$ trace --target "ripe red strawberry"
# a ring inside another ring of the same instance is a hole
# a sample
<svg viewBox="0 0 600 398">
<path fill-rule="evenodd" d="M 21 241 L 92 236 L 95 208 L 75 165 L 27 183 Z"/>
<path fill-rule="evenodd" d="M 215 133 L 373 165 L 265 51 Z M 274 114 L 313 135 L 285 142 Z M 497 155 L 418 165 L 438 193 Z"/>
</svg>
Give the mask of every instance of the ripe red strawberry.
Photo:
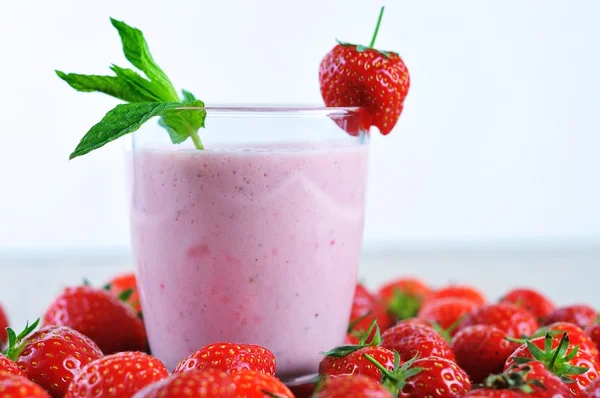
<svg viewBox="0 0 600 398">
<path fill-rule="evenodd" d="M 458 328 L 466 315 L 479 307 L 478 303 L 466 299 L 449 297 L 440 299 L 432 300 L 425 303 L 419 312 L 418 318 L 423 319 L 438 325 L 443 330 L 447 331 L 451 337 L 458 331 Z"/>
<path fill-rule="evenodd" d="M 395 361 L 395 352 L 382 347 L 364 347 L 346 354 L 344 351 L 337 352 L 333 350 L 326 354 L 319 364 L 319 375 L 323 377 L 328 376 L 336 376 L 352 374 L 355 375 L 359 374 L 373 379 L 379 381 L 382 376 L 382 372 L 363 356 L 366 354 L 370 355 L 384 367 L 389 370 L 393 370 Z M 398 355 L 398 362 L 400 360 Z"/>
<path fill-rule="evenodd" d="M 589 325 L 585 330 L 585 332 L 591 339 L 595 344 L 598 349 L 600 350 L 600 323 L 595 323 L 597 324 Z"/>
<path fill-rule="evenodd" d="M 460 325 L 459 329 L 479 324 L 494 326 L 506 332 L 507 336 L 518 338 L 531 335 L 540 327 L 535 316 L 523 308 L 510 304 L 490 304 L 481 307 L 468 314 Z"/>
<path fill-rule="evenodd" d="M 146 336 L 144 326 L 134 310 L 106 291 L 88 286 L 80 286 L 65 289 L 51 304 L 44 315 L 43 321 L 44 325 L 53 325 L 68 326 L 80 332 L 89 337 L 107 354 L 124 351 L 144 351 L 147 346 Z"/>
<path fill-rule="evenodd" d="M 388 390 L 378 382 L 370 378 L 359 375 L 343 375 L 345 376 L 332 377 L 325 379 L 313 397 L 314 398 L 393 398 Z"/>
<path fill-rule="evenodd" d="M 589 385 L 579 396 L 582 398 L 600 398 L 600 378 L 599 378 Z"/>
<path fill-rule="evenodd" d="M 559 341 L 548 334 L 544 337 L 535 338 L 522 345 L 518 348 L 510 355 L 505 364 L 504 369 L 509 370 L 513 365 L 518 364 L 528 363 L 532 361 L 539 361 L 551 372 L 563 379 L 573 381 L 568 386 L 574 395 L 578 395 L 582 391 L 593 381 L 598 378 L 598 371 L 599 367 L 596 359 L 584 352 L 579 350 L 577 346 L 570 346 L 568 334 L 566 331 Z"/>
<path fill-rule="evenodd" d="M 412 278 L 400 278 L 387 283 L 380 288 L 377 295 L 382 299 L 387 306 L 388 312 L 397 319 L 401 320 L 414 317 L 418 312 L 424 299 L 426 299 L 431 293 L 431 289 L 418 279 Z"/>
<path fill-rule="evenodd" d="M 534 290 L 526 288 L 518 288 L 507 292 L 505 296 L 500 299 L 500 302 L 512 304 L 519 306 L 527 310 L 536 316 L 540 321 L 555 309 L 554 304 L 545 296 Z"/>
<path fill-rule="evenodd" d="M 402 359 L 413 358 L 416 354 L 420 358 L 424 358 L 433 356 L 454 361 L 455 357 L 448 343 L 437 333 L 430 327 L 409 322 L 402 322 L 385 331 L 382 335 L 381 346 L 393 351 L 397 351 Z"/>
<path fill-rule="evenodd" d="M 512 342 L 505 339 L 505 332 L 495 327 L 486 325 L 467 326 L 455 335 L 451 343 L 451 348 L 455 355 L 457 364 L 469 375 L 471 381 L 475 383 L 481 383 L 490 375 L 502 372 L 505 363 L 507 359 L 520 344 Z"/>
<path fill-rule="evenodd" d="M 398 396 L 403 397 L 432 397 L 451 398 L 460 396 L 468 391 L 471 387 L 471 383 L 466 373 L 457 365 L 453 362 L 442 358 L 432 357 L 420 359 L 412 358 L 400 367 L 390 371 L 382 367 L 379 363 L 368 356 L 365 357 L 382 371 L 384 384 L 393 394 L 399 392 Z"/>
<path fill-rule="evenodd" d="M 133 396 L 137 391 L 154 382 L 167 378 L 169 373 L 164 364 L 159 360 L 147 354 L 139 352 L 121 352 L 95 360 L 85 366 L 69 385 L 65 398 L 92 398 L 104 396 L 112 396 L 126 398 Z"/>
<path fill-rule="evenodd" d="M 559 378 L 547 370 L 542 363 L 536 361 L 521 365 L 509 372 L 489 376 L 483 383 L 483 388 L 473 390 L 462 397 L 480 397 L 513 398 L 521 397 L 554 398 L 566 398 L 572 395 L 566 384 Z"/>
<path fill-rule="evenodd" d="M 206 370 L 193 370 L 189 372 L 185 372 L 175 373 L 166 379 L 153 383 L 134 394 L 134 398 L 203 398 L 234 397 L 236 388 L 230 374 L 214 369 L 208 369 Z"/>
<path fill-rule="evenodd" d="M 562 307 L 556 309 L 544 318 L 544 324 L 549 324 L 557 322 L 568 322 L 576 324 L 582 328 L 584 328 L 595 323 L 599 316 L 599 314 L 590 306 L 583 304 L 577 304 L 579 305 L 574 305 Z"/>
<path fill-rule="evenodd" d="M 403 109 L 405 99 L 409 90 L 410 82 L 408 70 L 403 61 L 397 53 L 377 50 L 373 48 L 383 13 L 382 8 L 374 35 L 368 47 L 340 42 L 324 57 L 320 65 L 319 76 L 322 97 L 327 107 L 340 107 L 356 106 L 364 108 L 368 111 L 372 125 L 376 126 L 382 134 L 387 135 L 393 129 Z M 346 126 L 351 134 L 357 133 Z"/>
<path fill-rule="evenodd" d="M 26 398 L 51 398 L 51 396 L 40 386 L 24 377 L 13 374 L 0 372 L 0 397 L 5 398 L 19 397 Z"/>
<path fill-rule="evenodd" d="M 548 333 L 555 338 L 560 339 L 564 332 L 568 332 L 569 341 L 571 346 L 579 346 L 579 350 L 588 353 L 594 358 L 598 358 L 599 352 L 597 347 L 592 339 L 578 326 L 572 323 L 566 322 L 558 322 L 544 326 L 534 333 L 534 337 L 543 337 Z"/>
<path fill-rule="evenodd" d="M 250 370 L 246 370 L 230 375 L 236 387 L 236 393 L 238 397 L 259 398 L 265 398 L 275 396 L 281 398 L 295 398 L 287 386 L 274 376 L 264 373 Z"/>
<path fill-rule="evenodd" d="M 428 298 L 428 301 L 436 300 L 436 299 L 452 297 L 457 298 L 461 298 L 473 301 L 480 305 L 485 304 L 486 300 L 485 296 L 478 290 L 473 287 L 464 285 L 450 285 L 433 292 Z"/>
<path fill-rule="evenodd" d="M 478 389 L 472 390 L 465 394 L 460 397 L 463 398 L 527 398 L 532 396 L 528 393 L 518 390 L 504 389 L 482 388 Z"/>
<path fill-rule="evenodd" d="M 20 369 L 16 363 L 0 353 L 0 373 L 7 373 L 14 374 L 14 375 L 26 377 L 26 374 Z"/>
<path fill-rule="evenodd" d="M 183 372 L 192 370 L 217 369 L 224 372 L 232 374 L 245 370 L 254 370 L 273 375 L 275 374 L 276 366 L 274 354 L 270 351 L 258 345 L 218 342 L 204 347 L 182 360 L 175 369 L 173 373 Z"/>
<path fill-rule="evenodd" d="M 137 287 L 136 278 L 134 273 L 126 273 L 115 277 L 106 284 L 105 289 L 118 298 L 126 298 L 123 301 L 132 306 L 137 313 L 141 313 L 141 306 Z"/>
<path fill-rule="evenodd" d="M 68 327 L 60 326 L 51 326 L 42 328 L 21 342 L 37 325 L 37 321 L 33 325 L 26 327 L 24 331 L 15 338 L 14 344 L 10 344 L 7 356 L 16 361 L 19 367 L 26 373 L 28 378 L 43 387 L 54 397 L 63 397 L 69 384 L 85 365 L 101 357 L 102 353 L 96 344 L 86 336 Z M 8 334 L 14 334 L 11 329 Z"/>
<path fill-rule="evenodd" d="M 384 304 L 363 285 L 361 283 L 357 283 L 350 316 L 349 326 L 349 330 L 352 334 L 360 337 L 368 331 L 373 321 L 376 319 L 380 330 L 384 330 L 389 326 L 391 322 Z"/>
<path fill-rule="evenodd" d="M 0 352 L 4 346 L 8 343 L 8 337 L 7 333 L 6 328 L 10 327 L 9 326 L 8 318 L 1 304 L 0 305 Z"/>
<path fill-rule="evenodd" d="M 277 377 L 260 372 L 246 370 L 230 375 L 215 369 L 195 370 L 187 372 L 175 373 L 167 379 L 154 383 L 135 394 L 133 398 L 214 398 L 229 397 L 266 398 L 275 396 L 283 398 L 294 398 L 291 392 Z"/>
</svg>

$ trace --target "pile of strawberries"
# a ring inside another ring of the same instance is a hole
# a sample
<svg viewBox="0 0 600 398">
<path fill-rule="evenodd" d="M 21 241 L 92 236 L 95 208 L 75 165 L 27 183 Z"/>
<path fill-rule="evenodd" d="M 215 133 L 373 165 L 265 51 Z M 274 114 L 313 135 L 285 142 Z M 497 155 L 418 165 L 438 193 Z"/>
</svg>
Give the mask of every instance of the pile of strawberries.
<svg viewBox="0 0 600 398">
<path fill-rule="evenodd" d="M 433 290 L 417 279 L 399 279 L 382 286 L 376 295 L 357 283 L 346 343 L 323 354 L 318 376 L 313 381 L 290 389 L 275 376 L 276 360 L 272 352 L 258 345 L 218 342 L 202 348 L 181 361 L 171 375 L 162 362 L 149 354 L 134 276 L 130 274 L 114 278 L 103 290 L 87 285 L 67 288 L 50 304 L 41 321 L 42 327 L 37 330 L 38 320 L 18 334 L 8 327 L 6 316 L 0 307 L 0 362 L 0 397 L 137 397 L 304 397 L 327 398 L 358 397 L 570 397 L 600 397 L 599 359 L 600 327 L 596 311 L 585 304 L 556 308 L 548 298 L 531 289 L 514 289 L 496 303 L 488 303 L 482 293 L 470 286 L 453 285 Z"/>
</svg>

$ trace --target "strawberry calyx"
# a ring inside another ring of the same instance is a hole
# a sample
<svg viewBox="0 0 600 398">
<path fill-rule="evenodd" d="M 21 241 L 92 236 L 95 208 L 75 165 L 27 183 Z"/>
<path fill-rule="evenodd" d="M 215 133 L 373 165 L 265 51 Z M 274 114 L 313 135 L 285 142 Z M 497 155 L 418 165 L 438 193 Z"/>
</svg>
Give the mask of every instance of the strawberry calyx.
<svg viewBox="0 0 600 398">
<path fill-rule="evenodd" d="M 36 321 L 30 325 L 27 321 L 25 328 L 17 335 L 12 328 L 7 328 L 8 340 L 8 346 L 3 353 L 5 356 L 14 361 L 16 361 L 18 358 L 25 345 L 23 342 L 24 339 L 34 331 L 37 327 L 40 321 L 39 317 Z"/>
<path fill-rule="evenodd" d="M 400 356 L 397 351 L 394 350 L 394 367 L 391 371 L 386 368 L 372 356 L 365 353 L 363 356 L 381 371 L 382 375 L 382 383 L 387 390 L 395 396 L 405 387 L 407 380 L 423 371 L 423 368 L 419 367 L 412 367 L 418 358 L 418 354 L 400 366 Z"/>
<path fill-rule="evenodd" d="M 452 335 L 455 330 L 463 323 L 467 316 L 468 315 L 464 314 L 453 322 L 451 325 L 444 329 L 438 322 L 431 322 L 433 328 L 435 332 L 439 334 L 446 342 L 450 343 L 452 340 Z"/>
<path fill-rule="evenodd" d="M 421 306 L 421 298 L 415 295 L 402 292 L 399 288 L 395 288 L 387 306 L 388 312 L 399 320 L 402 320 L 412 318 L 416 316 Z"/>
<path fill-rule="evenodd" d="M 376 347 L 380 345 L 381 341 L 381 335 L 379 327 L 377 323 L 377 319 L 374 319 L 370 325 L 369 329 L 364 334 L 357 345 L 343 345 L 326 352 L 323 352 L 322 355 L 327 356 L 333 357 L 340 358 L 344 357 L 360 349 L 367 347 Z M 372 338 L 369 341 L 369 337 L 374 330 L 375 331 Z"/>
<path fill-rule="evenodd" d="M 534 361 L 539 361 L 551 372 L 560 378 L 566 383 L 576 383 L 570 376 L 578 375 L 586 373 L 589 369 L 588 367 L 576 366 L 571 365 L 571 361 L 577 354 L 579 347 L 577 344 L 567 355 L 569 347 L 569 340 L 568 333 L 564 332 L 560 341 L 557 347 L 553 349 L 552 344 L 553 338 L 551 334 L 547 333 L 544 338 L 544 349 L 539 348 L 528 339 L 525 342 L 529 351 L 533 358 L 515 357 L 514 359 L 516 364 L 525 364 Z"/>
<path fill-rule="evenodd" d="M 367 50 L 372 50 L 376 51 L 384 56 L 388 58 L 393 54 L 398 55 L 398 53 L 390 51 L 384 51 L 378 50 L 374 48 L 375 43 L 379 30 L 384 12 L 385 7 L 381 7 L 378 19 L 374 33 L 370 42 L 369 46 L 365 46 L 360 44 L 355 44 L 341 41 L 336 39 L 336 41 L 339 45 L 346 46 L 351 46 L 355 47 L 357 52 L 363 52 Z"/>
<path fill-rule="evenodd" d="M 506 372 L 488 376 L 481 385 L 482 388 L 487 388 L 499 390 L 509 389 L 510 390 L 517 390 L 529 394 L 534 392 L 533 386 L 536 386 L 545 390 L 547 389 L 541 381 L 536 379 L 526 380 L 526 375 L 533 369 L 529 366 L 525 366 L 517 372 Z"/>
</svg>

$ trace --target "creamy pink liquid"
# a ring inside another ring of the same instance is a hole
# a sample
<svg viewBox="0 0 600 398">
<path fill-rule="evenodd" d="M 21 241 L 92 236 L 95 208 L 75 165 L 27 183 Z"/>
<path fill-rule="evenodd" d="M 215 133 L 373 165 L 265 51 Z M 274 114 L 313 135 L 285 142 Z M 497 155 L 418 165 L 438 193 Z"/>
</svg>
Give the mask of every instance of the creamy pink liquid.
<svg viewBox="0 0 600 398">
<path fill-rule="evenodd" d="M 284 379 L 316 372 L 322 352 L 342 343 L 345 335 L 359 263 L 362 239 L 367 161 L 367 149 L 363 146 L 314 149 L 181 151 L 137 149 L 130 154 L 130 169 L 132 194 L 131 219 L 133 252 L 137 266 L 144 317 L 152 352 L 172 369 L 183 358 L 203 346 L 216 341 L 227 341 L 258 344 L 273 350 L 277 363 L 277 374 Z"/>
</svg>

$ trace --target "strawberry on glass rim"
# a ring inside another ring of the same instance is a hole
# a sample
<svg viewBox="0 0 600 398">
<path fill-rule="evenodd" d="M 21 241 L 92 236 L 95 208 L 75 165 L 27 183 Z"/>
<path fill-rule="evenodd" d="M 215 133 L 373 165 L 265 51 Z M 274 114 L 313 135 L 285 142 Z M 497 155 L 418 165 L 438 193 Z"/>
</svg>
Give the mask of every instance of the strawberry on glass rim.
<svg viewBox="0 0 600 398">
<path fill-rule="evenodd" d="M 407 67 L 398 53 L 378 50 L 374 48 L 375 43 L 385 8 L 382 6 L 372 39 L 368 46 L 340 42 L 324 57 L 320 64 L 319 77 L 321 93 L 327 107 L 360 107 L 366 110 L 370 119 L 366 127 L 376 126 L 383 135 L 389 134 L 395 125 L 404 107 L 404 102 L 410 86 L 410 79 Z M 358 134 L 359 126 L 344 125 L 345 130 L 351 134 Z"/>
</svg>

